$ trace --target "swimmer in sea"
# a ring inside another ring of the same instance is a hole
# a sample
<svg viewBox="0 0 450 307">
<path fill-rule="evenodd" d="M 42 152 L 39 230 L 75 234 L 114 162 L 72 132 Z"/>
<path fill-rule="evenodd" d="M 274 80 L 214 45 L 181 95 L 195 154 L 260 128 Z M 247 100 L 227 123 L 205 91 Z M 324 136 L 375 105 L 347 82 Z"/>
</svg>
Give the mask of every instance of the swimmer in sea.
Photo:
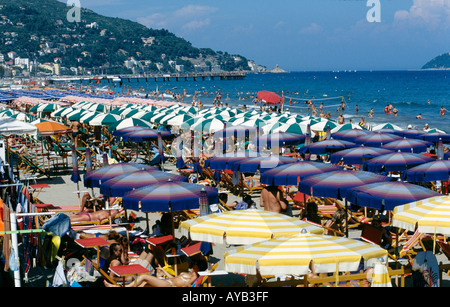
<svg viewBox="0 0 450 307">
<path fill-rule="evenodd" d="M 448 111 L 449 110 L 445 109 L 442 105 L 440 111 L 441 117 L 444 117 L 445 115 L 446 110 L 448 113 Z"/>
</svg>

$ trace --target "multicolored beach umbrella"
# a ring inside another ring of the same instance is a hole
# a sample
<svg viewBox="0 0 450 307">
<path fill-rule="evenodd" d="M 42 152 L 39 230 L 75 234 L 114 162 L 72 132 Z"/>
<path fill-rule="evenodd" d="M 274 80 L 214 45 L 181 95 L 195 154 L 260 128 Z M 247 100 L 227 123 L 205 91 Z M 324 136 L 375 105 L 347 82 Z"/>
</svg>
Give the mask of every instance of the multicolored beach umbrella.
<svg viewBox="0 0 450 307">
<path fill-rule="evenodd" d="M 405 129 L 407 130 L 395 131 L 392 133 L 399 136 L 401 136 L 403 139 L 404 137 L 409 138 L 422 139 L 422 137 L 424 134 L 428 134 L 425 131 L 416 129 Z"/>
<path fill-rule="evenodd" d="M 392 150 L 382 148 L 361 146 L 359 147 L 351 148 L 342 150 L 331 154 L 330 157 L 330 162 L 334 164 L 338 163 L 341 160 L 343 160 L 344 164 L 351 165 L 357 164 L 358 165 L 362 164 L 366 160 L 379 156 L 390 153 L 392 153 Z"/>
<path fill-rule="evenodd" d="M 117 137 L 122 137 L 122 135 L 124 135 L 128 133 L 139 131 L 147 129 L 147 127 L 137 126 L 132 126 L 134 127 L 129 127 L 117 129 L 114 132 L 113 130 L 113 135 Z"/>
<path fill-rule="evenodd" d="M 243 152 L 236 152 L 226 153 L 225 155 L 221 156 L 213 157 L 205 160 L 205 167 L 209 167 L 211 169 L 216 170 L 220 170 L 231 169 L 231 164 L 236 161 L 249 158 L 251 153 L 242 151 Z"/>
<path fill-rule="evenodd" d="M 405 171 L 403 175 L 403 179 L 405 179 L 409 182 L 427 182 L 441 180 L 445 181 L 450 179 L 450 160 L 436 160 L 419 165 L 411 168 Z"/>
<path fill-rule="evenodd" d="M 142 164 L 134 163 L 119 163 L 101 167 L 89 173 L 90 174 L 86 174 L 84 183 L 85 187 L 100 187 L 100 183 L 128 172 L 132 172 L 142 170 L 157 170 L 157 168 L 150 166 Z"/>
<path fill-rule="evenodd" d="M 171 181 L 170 179 L 166 182 L 158 183 L 131 191 L 125 194 L 122 200 L 124 208 L 144 212 L 169 212 L 186 210 L 199 208 L 199 200 L 202 189 L 205 189 L 207 193 L 209 204 L 218 203 L 218 190 L 215 188 L 184 182 Z"/>
<path fill-rule="evenodd" d="M 260 242 L 245 246 L 226 252 L 224 256 L 226 271 L 245 274 L 251 274 L 255 275 L 258 271 L 262 275 L 276 275 L 280 274 L 293 275 L 305 275 L 309 273 L 310 265 L 312 264 L 314 273 L 326 273 L 356 271 L 360 264 L 362 257 L 365 261 L 376 260 L 381 257 L 383 261 L 387 261 L 387 251 L 379 246 L 361 241 L 337 236 L 320 235 L 309 233 L 301 233 L 288 237 L 280 237 Z"/>
<path fill-rule="evenodd" d="M 195 241 L 203 241 L 218 244 L 250 244 L 277 237 L 294 235 L 300 233 L 303 229 L 308 232 L 318 234 L 323 234 L 324 230 L 322 227 L 283 214 L 262 210 L 248 209 L 246 210 L 238 210 L 228 211 L 216 214 L 211 214 L 182 222 L 180 225 L 181 232 Z"/>
<path fill-rule="evenodd" d="M 267 134 L 257 137 L 253 139 L 253 143 L 259 148 L 264 147 L 281 147 L 302 144 L 305 140 L 307 136 L 299 134 L 294 133 L 282 132 L 277 133 L 273 133 Z"/>
<path fill-rule="evenodd" d="M 347 129 L 349 130 L 344 130 L 333 133 L 331 135 L 332 138 L 338 140 L 343 140 L 347 141 L 352 142 L 358 137 L 365 135 L 370 134 L 370 131 L 366 130 L 358 129 Z"/>
<path fill-rule="evenodd" d="M 152 169 L 148 170 L 136 171 L 130 173 L 126 173 L 102 182 L 100 185 L 100 193 L 107 196 L 114 197 L 122 197 L 128 192 L 135 189 L 154 184 L 161 182 L 166 182 L 169 178 L 173 181 L 180 181 L 187 182 L 189 178 L 185 176 L 174 174 L 167 173 L 157 170 Z"/>
<path fill-rule="evenodd" d="M 158 138 L 158 132 L 161 132 L 162 139 L 171 137 L 171 133 L 167 131 L 159 131 L 155 129 L 146 128 L 144 129 L 140 129 L 136 131 L 131 131 L 122 135 L 122 139 L 135 142 L 142 142 L 146 141 L 157 140 Z"/>
<path fill-rule="evenodd" d="M 429 162 L 433 161 L 434 159 L 430 157 L 418 154 L 401 152 L 395 152 L 393 153 L 387 154 L 376 157 L 364 162 L 362 168 L 364 170 L 377 173 L 384 171 L 387 172 L 401 172 L 413 167 Z"/>
<path fill-rule="evenodd" d="M 358 147 L 356 146 L 359 146 L 352 142 L 341 140 L 330 139 L 326 140 L 320 141 L 310 144 L 311 145 L 306 145 L 300 148 L 299 151 L 301 153 L 320 154 L 323 154 L 330 153 L 349 148 Z"/>
<path fill-rule="evenodd" d="M 437 142 L 440 140 L 447 143 L 450 142 L 450 134 L 446 133 L 438 132 L 432 132 L 434 133 L 429 133 L 421 135 L 421 136 L 424 141 L 433 142 Z"/>
<path fill-rule="evenodd" d="M 392 225 L 399 228 L 414 231 L 417 229 L 419 233 L 439 234 L 450 235 L 450 196 L 440 195 L 442 196 L 433 197 L 409 203 L 395 208 L 393 212 Z"/>
<path fill-rule="evenodd" d="M 283 164 L 294 163 L 298 161 L 295 159 L 277 155 L 272 155 L 270 156 L 251 157 L 249 158 L 236 160 L 229 163 L 227 167 L 234 172 L 238 171 L 242 173 L 255 173 L 259 170 L 261 174 L 268 170 Z"/>
<path fill-rule="evenodd" d="M 397 135 L 386 133 L 370 133 L 372 134 L 363 135 L 358 137 L 353 141 L 357 144 L 372 147 L 379 147 L 390 142 L 391 142 L 403 139 L 403 138 Z"/>
<path fill-rule="evenodd" d="M 387 143 L 383 145 L 382 144 L 382 148 L 389 149 L 395 151 L 407 152 L 418 153 L 422 153 L 427 152 L 429 145 L 430 147 L 433 143 L 416 139 L 408 139 L 404 139 L 398 140 Z"/>
<path fill-rule="evenodd" d="M 336 171 L 319 174 L 306 177 L 299 183 L 298 188 L 299 192 L 316 197 L 326 197 L 339 199 L 344 198 L 348 189 L 376 182 L 390 181 L 391 178 L 369 172 L 361 171 L 354 171 L 345 170 L 341 171 Z"/>
<path fill-rule="evenodd" d="M 308 176 L 329 172 L 340 170 L 343 168 L 335 165 L 327 164 L 315 161 L 301 161 L 299 162 L 291 163 L 279 166 L 268 170 L 261 174 L 260 182 L 263 184 L 272 185 L 298 185 L 298 183 Z"/>
<path fill-rule="evenodd" d="M 348 189 L 346 193 L 345 198 L 353 204 L 363 207 L 368 207 L 380 210 L 392 210 L 397 206 L 423 199 L 442 195 L 439 193 L 424 187 L 408 183 L 398 181 L 396 182 L 378 182 Z"/>
</svg>

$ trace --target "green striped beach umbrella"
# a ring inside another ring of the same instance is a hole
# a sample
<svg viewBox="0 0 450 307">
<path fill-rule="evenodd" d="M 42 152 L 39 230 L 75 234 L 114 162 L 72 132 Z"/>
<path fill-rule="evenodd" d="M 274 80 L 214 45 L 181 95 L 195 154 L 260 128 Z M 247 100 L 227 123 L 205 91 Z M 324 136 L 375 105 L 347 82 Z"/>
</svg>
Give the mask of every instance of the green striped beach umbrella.
<svg viewBox="0 0 450 307">
<path fill-rule="evenodd" d="M 213 133 L 220 130 L 224 130 L 226 122 L 215 118 L 210 118 L 212 119 L 206 119 L 202 121 L 195 124 L 191 129 L 192 130 L 199 132 Z"/>
<path fill-rule="evenodd" d="M 120 116 L 112 114 L 105 113 L 101 113 L 89 121 L 89 125 L 94 126 L 108 126 L 116 124 L 117 122 L 121 120 Z"/>
<path fill-rule="evenodd" d="M 92 111 L 88 111 L 80 118 L 79 122 L 82 123 L 87 124 L 94 118 L 98 115 L 102 114 L 101 113 Z"/>
</svg>

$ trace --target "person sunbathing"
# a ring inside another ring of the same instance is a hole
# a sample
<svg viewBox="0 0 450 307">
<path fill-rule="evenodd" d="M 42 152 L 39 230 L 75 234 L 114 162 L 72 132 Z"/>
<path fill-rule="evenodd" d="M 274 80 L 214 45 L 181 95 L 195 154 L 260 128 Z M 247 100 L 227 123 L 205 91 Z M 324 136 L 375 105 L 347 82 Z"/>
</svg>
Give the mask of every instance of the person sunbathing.
<svg viewBox="0 0 450 307">
<path fill-rule="evenodd" d="M 81 222 L 100 222 L 107 219 L 115 217 L 120 211 L 116 209 L 111 209 L 113 210 L 101 210 L 93 212 L 82 212 L 72 215 L 70 215 L 70 220 L 72 223 Z"/>
<path fill-rule="evenodd" d="M 195 270 L 191 272 L 183 272 L 178 275 L 174 277 L 170 276 L 167 278 L 161 278 L 150 275 L 142 275 L 138 276 L 136 281 L 131 283 L 126 284 L 125 287 L 190 287 L 195 281 L 199 276 Z M 104 285 L 107 287 L 119 287 L 118 285 L 114 285 L 104 280 Z M 160 267 L 158 267 L 157 270 L 164 270 Z"/>
</svg>

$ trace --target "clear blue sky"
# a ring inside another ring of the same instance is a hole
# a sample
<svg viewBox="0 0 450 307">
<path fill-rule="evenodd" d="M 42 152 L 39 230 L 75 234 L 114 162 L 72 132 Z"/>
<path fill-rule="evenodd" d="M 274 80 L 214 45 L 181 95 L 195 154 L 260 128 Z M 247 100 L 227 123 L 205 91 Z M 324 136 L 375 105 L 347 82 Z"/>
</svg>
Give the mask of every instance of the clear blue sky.
<svg viewBox="0 0 450 307">
<path fill-rule="evenodd" d="M 164 28 L 189 41 L 196 47 L 209 47 L 216 51 L 226 51 L 231 54 L 240 54 L 268 68 L 273 68 L 277 63 L 282 68 L 290 71 L 301 70 L 376 70 L 417 69 L 434 57 L 442 53 L 450 52 L 450 0 L 379 0 L 381 22 L 368 22 L 366 16 L 371 7 L 367 7 L 367 0 L 194 0 L 80 0 L 82 6 L 103 15 L 123 18 L 139 22 L 151 28 Z"/>
</svg>

